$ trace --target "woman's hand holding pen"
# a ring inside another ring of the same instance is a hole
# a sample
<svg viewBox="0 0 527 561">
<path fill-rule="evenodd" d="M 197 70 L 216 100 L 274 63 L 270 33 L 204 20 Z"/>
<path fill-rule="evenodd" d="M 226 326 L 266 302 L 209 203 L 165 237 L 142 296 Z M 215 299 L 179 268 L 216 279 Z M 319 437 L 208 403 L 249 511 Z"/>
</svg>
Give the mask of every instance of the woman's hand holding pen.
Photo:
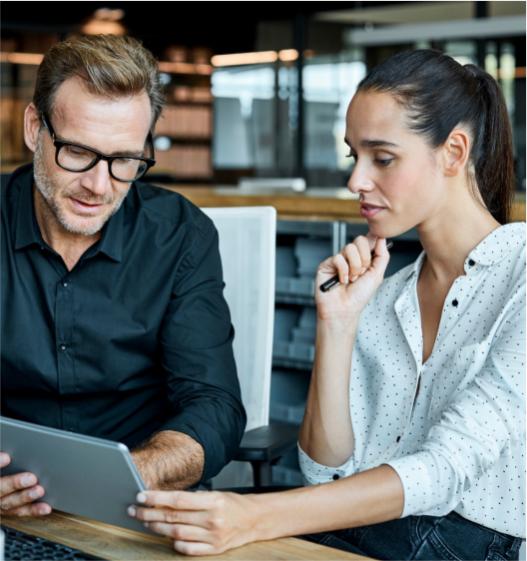
<svg viewBox="0 0 527 561">
<path fill-rule="evenodd" d="M 316 298 L 318 320 L 356 320 L 382 282 L 390 257 L 385 239 L 368 236 L 358 236 L 352 243 L 345 246 L 340 253 L 323 261 L 318 268 L 316 280 Z M 338 276 L 338 285 L 325 291 L 319 288 L 336 275 Z"/>
<path fill-rule="evenodd" d="M 316 279 L 316 296 L 317 320 L 314 362 L 305 414 L 299 436 L 299 444 L 309 457 L 321 464 L 329 466 L 341 466 L 353 453 L 354 437 L 350 414 L 349 389 L 353 350 L 358 328 L 360 314 L 382 282 L 390 258 L 385 240 L 369 236 L 358 236 L 352 243 L 346 245 L 340 253 L 323 261 L 318 268 Z"/>
</svg>

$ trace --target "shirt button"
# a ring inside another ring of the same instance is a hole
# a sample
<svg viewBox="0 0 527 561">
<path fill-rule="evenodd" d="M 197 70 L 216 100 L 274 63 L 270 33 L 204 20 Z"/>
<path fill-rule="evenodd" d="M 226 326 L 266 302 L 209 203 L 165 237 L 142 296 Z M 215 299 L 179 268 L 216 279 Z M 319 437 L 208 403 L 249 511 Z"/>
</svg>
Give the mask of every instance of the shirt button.
<svg viewBox="0 0 527 561">
<path fill-rule="evenodd" d="M 64 288 L 67 288 L 69 283 L 66 281 L 65 280 L 62 284 Z"/>
<path fill-rule="evenodd" d="M 336 480 L 340 479 L 340 475 L 336 473 L 334 475 L 333 473 L 332 479 L 336 481 Z"/>
<path fill-rule="evenodd" d="M 457 307 L 459 303 L 457 299 L 455 299 L 452 301 L 452 305 L 455 307 Z"/>
<path fill-rule="evenodd" d="M 468 261 L 468 265 L 471 267 L 475 265 L 475 261 L 472 259 L 471 259 Z"/>
<path fill-rule="evenodd" d="M 65 350 L 66 352 L 67 346 L 66 344 L 65 344 L 61 344 L 59 347 L 60 350 L 64 352 Z"/>
</svg>

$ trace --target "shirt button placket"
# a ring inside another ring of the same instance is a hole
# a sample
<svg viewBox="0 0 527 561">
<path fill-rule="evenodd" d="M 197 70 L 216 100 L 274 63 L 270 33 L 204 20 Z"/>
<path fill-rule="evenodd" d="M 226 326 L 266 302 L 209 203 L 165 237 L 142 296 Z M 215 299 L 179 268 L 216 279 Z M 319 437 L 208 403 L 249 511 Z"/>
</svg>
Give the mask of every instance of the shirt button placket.
<svg viewBox="0 0 527 561">
<path fill-rule="evenodd" d="M 72 395 L 76 390 L 74 360 L 73 336 L 74 316 L 73 295 L 72 284 L 69 278 L 65 277 L 57 283 L 55 309 L 55 323 L 57 346 L 58 350 L 57 357 L 57 366 L 58 390 L 61 395 Z M 62 426 L 67 430 L 75 431 L 78 430 L 78 416 L 75 411 L 71 406 L 68 399 L 64 399 L 62 405 Z"/>
</svg>

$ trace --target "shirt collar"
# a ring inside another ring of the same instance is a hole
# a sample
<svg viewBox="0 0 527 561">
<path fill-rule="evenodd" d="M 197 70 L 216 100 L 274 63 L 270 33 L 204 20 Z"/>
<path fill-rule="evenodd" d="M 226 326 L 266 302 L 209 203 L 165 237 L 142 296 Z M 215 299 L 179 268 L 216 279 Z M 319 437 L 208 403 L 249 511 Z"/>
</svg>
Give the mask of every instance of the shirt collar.
<svg viewBox="0 0 527 561">
<path fill-rule="evenodd" d="M 489 266 L 500 262 L 512 254 L 516 253 L 520 247 L 525 245 L 525 222 L 515 222 L 499 226 L 486 237 L 469 253 L 468 258 L 472 260 L 477 264 L 485 266 Z"/>
<path fill-rule="evenodd" d="M 467 256 L 466 263 L 471 261 L 482 266 L 489 266 L 498 263 L 525 245 L 525 222 L 515 222 L 499 226 L 481 241 Z M 410 280 L 414 275 L 418 276 L 420 272 L 425 256 L 424 250 L 414 262 L 405 280 Z"/>
<path fill-rule="evenodd" d="M 34 210 L 33 199 L 33 168 L 31 164 L 15 170 L 12 176 L 10 184 L 10 188 L 15 188 L 17 185 L 19 190 L 18 202 L 15 212 L 15 235 L 14 242 L 15 250 L 19 250 L 34 244 L 41 246 L 45 244 L 39 229 Z"/>
<path fill-rule="evenodd" d="M 125 201 L 118 211 L 118 212 L 111 217 L 110 218 L 102 230 L 102 235 L 98 243 L 93 246 L 94 254 L 101 252 L 106 255 L 111 259 L 117 262 L 122 260 L 123 247 L 124 207 Z M 128 192 L 127 198 L 130 194 Z"/>
<path fill-rule="evenodd" d="M 410 269 L 407 274 L 406 279 L 407 281 L 411 279 L 414 275 L 418 277 L 425 257 L 425 253 L 423 250 L 419 255 L 417 259 L 413 262 Z"/>
<path fill-rule="evenodd" d="M 36 218 L 33 200 L 33 168 L 31 164 L 16 171 L 13 175 L 12 182 L 18 182 L 20 191 L 15 221 L 15 251 L 33 245 L 43 246 L 47 245 L 43 239 Z M 101 252 L 118 263 L 122 260 L 123 247 L 124 207 L 126 198 L 117 213 L 112 216 L 104 226 L 100 240 L 88 250 L 91 257 Z"/>
</svg>

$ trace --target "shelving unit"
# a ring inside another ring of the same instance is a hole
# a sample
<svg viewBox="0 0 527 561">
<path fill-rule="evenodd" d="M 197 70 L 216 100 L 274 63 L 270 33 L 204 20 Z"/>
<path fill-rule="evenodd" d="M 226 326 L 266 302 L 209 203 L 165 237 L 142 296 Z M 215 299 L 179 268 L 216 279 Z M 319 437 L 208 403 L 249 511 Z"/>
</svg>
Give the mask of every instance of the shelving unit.
<svg viewBox="0 0 527 561">
<path fill-rule="evenodd" d="M 155 147 L 157 164 L 149 175 L 151 179 L 205 183 L 211 180 L 213 175 L 211 150 L 212 142 L 212 99 L 210 79 L 212 68 L 209 64 L 196 64 L 181 62 L 163 62 L 159 65 L 162 72 L 161 77 L 165 85 L 166 104 L 155 130 Z"/>
<path fill-rule="evenodd" d="M 23 135 L 23 117 L 25 109 L 32 99 L 37 67 L 40 62 L 37 58 L 20 59 L 7 57 L 8 53 L 0 53 L 0 70 L 2 95 L 0 99 L 0 159 L 3 166 L 31 160 L 31 154 L 24 144 Z"/>
</svg>

